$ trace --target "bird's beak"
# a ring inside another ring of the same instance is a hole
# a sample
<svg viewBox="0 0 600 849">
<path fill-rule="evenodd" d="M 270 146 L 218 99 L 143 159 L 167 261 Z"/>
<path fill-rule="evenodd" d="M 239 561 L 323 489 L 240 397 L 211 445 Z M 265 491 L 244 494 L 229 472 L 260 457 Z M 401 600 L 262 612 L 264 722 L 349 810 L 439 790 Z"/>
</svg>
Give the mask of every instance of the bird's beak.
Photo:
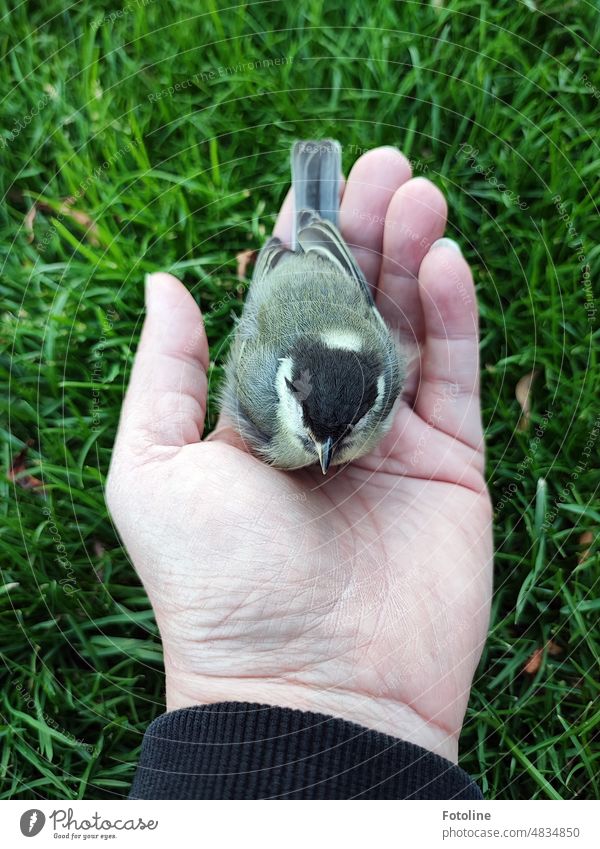
<svg viewBox="0 0 600 849">
<path fill-rule="evenodd" d="M 334 451 L 334 445 L 332 437 L 328 437 L 324 442 L 315 442 L 315 446 L 319 457 L 319 461 L 324 475 L 327 473 Z"/>
</svg>

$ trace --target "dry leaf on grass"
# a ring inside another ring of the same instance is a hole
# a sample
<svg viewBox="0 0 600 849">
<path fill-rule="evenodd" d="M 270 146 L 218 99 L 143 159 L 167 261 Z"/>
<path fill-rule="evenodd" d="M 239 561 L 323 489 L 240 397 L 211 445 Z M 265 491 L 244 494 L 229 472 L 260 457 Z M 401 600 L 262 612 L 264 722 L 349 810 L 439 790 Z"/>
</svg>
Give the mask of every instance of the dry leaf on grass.
<svg viewBox="0 0 600 849">
<path fill-rule="evenodd" d="M 24 221 L 24 228 L 27 234 L 27 242 L 31 244 L 34 240 L 34 231 L 33 226 L 37 213 L 37 207 L 35 203 L 34 203 L 29 210 L 25 216 Z"/>
<path fill-rule="evenodd" d="M 591 550 L 594 540 L 594 534 L 590 531 L 586 531 L 581 534 L 579 540 L 579 544 L 586 547 L 578 554 L 578 561 L 581 565 L 590 555 Z"/>
<path fill-rule="evenodd" d="M 247 270 L 250 265 L 253 265 L 257 255 L 257 251 L 253 249 L 249 249 L 241 252 L 236 255 L 237 267 L 237 275 L 238 279 L 242 280 L 246 279 L 247 274 Z"/>
<path fill-rule="evenodd" d="M 43 481 L 29 474 L 24 474 L 27 467 L 26 458 L 29 448 L 34 442 L 28 439 L 28 442 L 15 458 L 8 472 L 8 478 L 19 486 L 24 489 L 31 489 L 37 491 L 39 494 L 44 495 Z"/>
<path fill-rule="evenodd" d="M 58 210 L 52 205 L 42 199 L 36 201 L 25 216 L 24 225 L 26 231 L 28 235 L 27 239 L 30 243 L 34 240 L 33 223 L 37 214 L 38 210 L 57 217 L 60 219 L 66 217 L 70 218 L 84 228 L 86 237 L 91 244 L 96 247 L 100 244 L 97 225 L 90 215 L 84 211 L 72 208 L 76 198 L 68 197 L 61 204 Z"/>
<path fill-rule="evenodd" d="M 536 673 L 540 668 L 543 656 L 543 648 L 537 648 L 530 657 L 522 670 L 527 674 L 532 675 Z"/>
<path fill-rule="evenodd" d="M 552 640 L 548 640 L 545 646 L 536 649 L 532 654 L 523 668 L 523 672 L 529 675 L 535 675 L 541 666 L 545 650 L 551 657 L 556 657 L 562 653 L 562 648 Z"/>
<path fill-rule="evenodd" d="M 531 403 L 530 396 L 533 383 L 538 373 L 536 370 L 532 370 L 518 381 L 515 391 L 516 398 L 521 408 L 522 413 L 517 426 L 520 431 L 524 431 L 528 429 L 530 421 Z"/>
<path fill-rule="evenodd" d="M 98 246 L 100 243 L 98 237 L 98 228 L 96 223 L 88 213 L 72 208 L 76 198 L 68 197 L 61 205 L 58 212 L 59 216 L 68 216 L 86 230 L 86 236 L 92 246 Z M 56 211 L 50 207 L 43 201 L 38 201 L 38 208 L 56 215 Z"/>
</svg>

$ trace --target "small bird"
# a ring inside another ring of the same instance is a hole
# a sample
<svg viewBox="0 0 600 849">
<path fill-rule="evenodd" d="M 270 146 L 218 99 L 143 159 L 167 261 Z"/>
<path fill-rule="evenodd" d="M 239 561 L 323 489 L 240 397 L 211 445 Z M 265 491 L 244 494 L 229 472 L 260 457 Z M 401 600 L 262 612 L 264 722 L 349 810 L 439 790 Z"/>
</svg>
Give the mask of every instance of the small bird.
<svg viewBox="0 0 600 849">
<path fill-rule="evenodd" d="M 338 229 L 341 147 L 335 140 L 295 142 L 291 155 L 294 204 L 294 236 L 291 248 L 272 236 L 259 253 L 246 302 L 227 361 L 221 397 L 222 409 L 253 453 L 274 467 L 291 470 L 319 463 L 324 475 L 332 465 L 347 463 L 371 451 L 391 425 L 394 403 L 401 391 L 405 375 L 405 361 L 389 329 L 375 306 L 369 285 Z"/>
</svg>

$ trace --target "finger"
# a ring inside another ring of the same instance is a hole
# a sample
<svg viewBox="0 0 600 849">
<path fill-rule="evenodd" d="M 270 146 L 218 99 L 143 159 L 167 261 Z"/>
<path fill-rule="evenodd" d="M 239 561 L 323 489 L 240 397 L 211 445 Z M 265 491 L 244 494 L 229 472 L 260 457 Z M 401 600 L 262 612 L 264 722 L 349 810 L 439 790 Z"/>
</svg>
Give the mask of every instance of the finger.
<svg viewBox="0 0 600 849">
<path fill-rule="evenodd" d="M 434 244 L 424 259 L 419 274 L 419 289 L 425 324 L 425 343 L 422 357 L 421 380 L 414 408 L 416 413 L 432 426 L 474 448 L 480 448 L 482 444 L 482 433 L 479 392 L 478 312 L 472 274 L 457 244 L 448 239 L 442 239 Z"/>
<path fill-rule="evenodd" d="M 351 248 L 365 276 L 372 286 L 376 286 L 379 275 L 383 243 L 384 225 L 389 204 L 397 189 L 411 177 L 410 163 L 402 153 L 393 147 L 381 147 L 369 151 L 358 159 L 350 173 L 340 208 L 340 228 L 345 240 Z"/>
<path fill-rule="evenodd" d="M 421 263 L 432 243 L 443 235 L 447 217 L 447 204 L 441 191 L 425 178 L 418 177 L 403 184 L 395 193 L 388 206 L 383 242 L 383 256 L 377 298 L 378 308 L 387 322 L 399 329 L 401 337 L 416 342 L 422 341 L 424 326 L 417 276 Z"/>
<path fill-rule="evenodd" d="M 273 236 L 278 237 L 285 245 L 291 245 L 292 241 L 292 235 L 294 212 L 293 190 L 290 188 L 287 193 L 278 215 L 273 232 Z"/>
<path fill-rule="evenodd" d="M 208 347 L 200 311 L 192 296 L 180 281 L 166 272 L 148 275 L 146 283 L 146 316 L 122 412 L 116 448 L 126 447 L 143 453 L 157 446 L 180 446 L 199 441 L 203 432 L 207 389 Z"/>
</svg>

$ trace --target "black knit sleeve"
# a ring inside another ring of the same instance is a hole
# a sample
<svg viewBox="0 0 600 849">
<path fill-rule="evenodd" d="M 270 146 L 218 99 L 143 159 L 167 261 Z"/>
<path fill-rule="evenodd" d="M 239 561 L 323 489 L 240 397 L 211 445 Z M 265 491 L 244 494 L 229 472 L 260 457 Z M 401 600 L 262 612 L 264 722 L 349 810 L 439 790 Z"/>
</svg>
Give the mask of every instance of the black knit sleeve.
<svg viewBox="0 0 600 849">
<path fill-rule="evenodd" d="M 177 710 L 158 717 L 148 728 L 143 740 L 141 757 L 130 794 L 131 799 L 459 799 L 475 800 L 483 798 L 479 788 L 463 770 L 445 759 L 417 746 L 338 718 L 315 713 L 258 704 L 229 702 Z"/>
</svg>

